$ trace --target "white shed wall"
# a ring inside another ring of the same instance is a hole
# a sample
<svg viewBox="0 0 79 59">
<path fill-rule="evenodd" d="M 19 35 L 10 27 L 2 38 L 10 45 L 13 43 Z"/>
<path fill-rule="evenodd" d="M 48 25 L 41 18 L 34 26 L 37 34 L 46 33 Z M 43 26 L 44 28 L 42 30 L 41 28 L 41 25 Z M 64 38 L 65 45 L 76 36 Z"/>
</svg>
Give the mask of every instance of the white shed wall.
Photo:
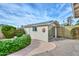
<svg viewBox="0 0 79 59">
<path fill-rule="evenodd" d="M 29 34 L 30 34 L 32 39 L 37 39 L 42 40 L 48 42 L 48 26 L 39 26 L 41 27 L 37 27 L 37 31 L 33 31 L 33 28 L 32 27 L 28 28 L 24 28 L 28 35 Z M 45 32 L 42 32 L 42 29 L 45 28 Z"/>
</svg>

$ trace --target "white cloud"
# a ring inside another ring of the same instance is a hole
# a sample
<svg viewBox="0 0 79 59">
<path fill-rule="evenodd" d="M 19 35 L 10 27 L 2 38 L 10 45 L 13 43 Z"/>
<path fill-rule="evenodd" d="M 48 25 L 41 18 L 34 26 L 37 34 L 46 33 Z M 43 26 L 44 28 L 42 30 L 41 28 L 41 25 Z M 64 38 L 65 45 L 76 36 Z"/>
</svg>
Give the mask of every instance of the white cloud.
<svg viewBox="0 0 79 59">
<path fill-rule="evenodd" d="M 56 20 L 60 21 L 59 17 L 67 16 L 65 17 L 69 16 L 67 15 L 71 10 L 70 6 L 69 8 L 65 8 L 68 9 L 62 12 L 61 11 L 66 4 L 56 4 L 56 5 L 56 9 L 51 6 L 55 6 L 54 4 L 51 4 L 49 7 L 49 4 L 44 5 L 46 4 L 35 4 L 36 6 L 35 7 L 31 6 L 28 4 L 20 4 L 22 5 L 14 4 L 0 4 L 0 16 L 1 14 L 0 19 L 0 23 L 4 23 L 8 24 L 6 23 L 11 24 L 12 24 L 16 25 L 14 24 L 19 25 L 23 25 L 33 23 L 45 21 L 52 20 Z"/>
</svg>

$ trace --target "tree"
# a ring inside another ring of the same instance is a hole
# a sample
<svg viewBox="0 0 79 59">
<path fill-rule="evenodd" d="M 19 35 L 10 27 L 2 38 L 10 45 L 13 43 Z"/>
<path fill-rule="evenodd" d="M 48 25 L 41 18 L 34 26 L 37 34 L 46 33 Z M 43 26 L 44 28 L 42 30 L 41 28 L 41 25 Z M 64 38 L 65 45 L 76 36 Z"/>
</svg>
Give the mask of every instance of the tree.
<svg viewBox="0 0 79 59">
<path fill-rule="evenodd" d="M 79 20 L 78 20 L 75 25 L 79 25 Z"/>
<path fill-rule="evenodd" d="M 67 18 L 67 26 L 71 26 L 73 22 L 72 18 L 74 17 L 70 16 Z"/>
</svg>

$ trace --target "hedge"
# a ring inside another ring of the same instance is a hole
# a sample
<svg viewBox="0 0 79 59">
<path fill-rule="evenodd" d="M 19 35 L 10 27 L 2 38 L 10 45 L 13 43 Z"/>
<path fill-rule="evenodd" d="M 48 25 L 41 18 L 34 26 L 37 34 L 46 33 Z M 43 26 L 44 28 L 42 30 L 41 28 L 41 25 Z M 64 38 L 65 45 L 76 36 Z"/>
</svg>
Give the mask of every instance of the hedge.
<svg viewBox="0 0 79 59">
<path fill-rule="evenodd" d="M 1 30 L 5 37 L 8 38 L 12 38 L 16 35 L 15 34 L 16 27 L 8 25 L 3 25 L 5 26 L 2 26 Z"/>
<path fill-rule="evenodd" d="M 23 36 L 15 38 L 16 39 L 11 40 L 7 40 L 3 41 L 5 40 L 1 41 L 0 42 L 0 56 L 4 56 L 17 51 L 29 45 L 30 43 L 31 45 L 31 37 L 29 35 L 25 36 L 27 35 L 23 35 Z"/>
<path fill-rule="evenodd" d="M 23 35 L 24 33 L 25 35 L 25 33 L 24 29 L 20 28 L 18 28 L 17 30 L 16 28 L 15 35 L 15 36 L 19 37 Z"/>
</svg>

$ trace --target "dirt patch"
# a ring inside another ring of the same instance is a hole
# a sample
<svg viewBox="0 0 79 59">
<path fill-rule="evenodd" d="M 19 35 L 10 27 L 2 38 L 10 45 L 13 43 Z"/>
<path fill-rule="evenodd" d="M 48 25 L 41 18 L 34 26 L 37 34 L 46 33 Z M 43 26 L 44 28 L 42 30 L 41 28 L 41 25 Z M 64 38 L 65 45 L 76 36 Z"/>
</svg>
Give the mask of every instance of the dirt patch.
<svg viewBox="0 0 79 59">
<path fill-rule="evenodd" d="M 0 33 L 0 39 L 4 39 L 5 37 L 3 33 L 1 31 Z"/>
</svg>

